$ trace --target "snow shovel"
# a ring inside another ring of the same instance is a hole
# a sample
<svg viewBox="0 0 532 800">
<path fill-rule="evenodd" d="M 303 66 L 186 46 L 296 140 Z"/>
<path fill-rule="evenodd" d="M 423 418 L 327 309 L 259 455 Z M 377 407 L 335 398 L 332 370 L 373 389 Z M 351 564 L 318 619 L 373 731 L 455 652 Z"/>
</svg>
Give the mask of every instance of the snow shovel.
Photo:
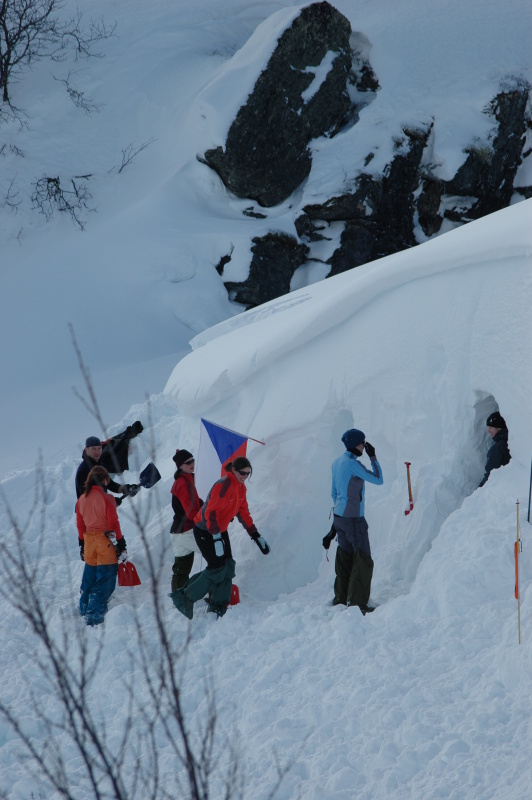
<svg viewBox="0 0 532 800">
<path fill-rule="evenodd" d="M 161 476 L 156 466 L 151 461 L 142 471 L 139 476 L 139 485 L 144 488 L 150 488 L 156 484 L 161 478 Z M 123 495 L 120 499 L 122 500 L 131 495 Z"/>
<path fill-rule="evenodd" d="M 139 476 L 139 482 L 142 487 L 146 488 L 150 488 L 158 482 L 162 478 L 157 468 L 154 464 L 150 462 L 142 471 Z"/>
</svg>

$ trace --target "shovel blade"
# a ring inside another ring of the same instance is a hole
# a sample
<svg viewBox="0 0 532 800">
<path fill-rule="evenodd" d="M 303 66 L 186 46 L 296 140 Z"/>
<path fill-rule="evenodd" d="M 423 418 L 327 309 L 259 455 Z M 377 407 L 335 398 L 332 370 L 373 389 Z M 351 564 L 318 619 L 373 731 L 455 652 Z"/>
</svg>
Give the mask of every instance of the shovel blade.
<svg viewBox="0 0 532 800">
<path fill-rule="evenodd" d="M 144 488 L 150 488 L 158 482 L 162 478 L 157 468 L 154 464 L 150 462 L 142 471 L 139 476 L 139 481 L 140 485 Z"/>
</svg>

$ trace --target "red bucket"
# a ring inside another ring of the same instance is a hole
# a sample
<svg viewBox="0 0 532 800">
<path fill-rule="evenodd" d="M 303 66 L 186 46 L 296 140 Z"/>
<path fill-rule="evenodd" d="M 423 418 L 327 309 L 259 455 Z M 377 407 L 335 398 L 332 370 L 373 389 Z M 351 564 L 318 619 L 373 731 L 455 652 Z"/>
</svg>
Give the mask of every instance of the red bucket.
<svg viewBox="0 0 532 800">
<path fill-rule="evenodd" d="M 133 586 L 140 585 L 141 581 L 135 567 L 131 561 L 127 561 L 118 565 L 118 586 Z"/>
</svg>

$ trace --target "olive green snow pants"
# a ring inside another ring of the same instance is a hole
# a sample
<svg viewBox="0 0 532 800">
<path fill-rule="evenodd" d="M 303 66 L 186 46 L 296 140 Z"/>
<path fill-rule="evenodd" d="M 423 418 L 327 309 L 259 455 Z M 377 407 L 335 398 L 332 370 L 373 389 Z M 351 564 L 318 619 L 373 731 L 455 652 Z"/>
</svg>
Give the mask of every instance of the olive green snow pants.
<svg viewBox="0 0 532 800">
<path fill-rule="evenodd" d="M 207 568 L 191 577 L 183 587 L 172 592 L 170 596 L 176 608 L 189 619 L 193 619 L 193 607 L 194 603 L 209 594 L 209 611 L 216 612 L 218 616 L 224 616 L 231 599 L 232 579 L 235 575 L 236 562 L 231 558 L 227 558 L 223 566 L 216 568 Z"/>
<path fill-rule="evenodd" d="M 338 547 L 336 554 L 335 567 L 336 577 L 334 585 L 335 598 L 333 604 L 341 604 L 363 606 L 367 605 L 370 597 L 371 585 L 374 563 L 371 556 L 359 550 L 352 552 L 347 552 Z"/>
</svg>

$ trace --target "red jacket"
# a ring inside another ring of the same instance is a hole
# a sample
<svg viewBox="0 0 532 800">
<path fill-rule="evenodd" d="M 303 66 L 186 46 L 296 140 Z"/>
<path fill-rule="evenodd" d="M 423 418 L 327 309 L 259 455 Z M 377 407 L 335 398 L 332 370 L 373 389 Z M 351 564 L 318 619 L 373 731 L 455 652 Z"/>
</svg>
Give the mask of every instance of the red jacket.
<svg viewBox="0 0 532 800">
<path fill-rule="evenodd" d="M 194 475 L 182 472 L 175 481 L 171 489 L 172 499 L 172 506 L 174 513 L 174 518 L 170 533 L 179 533 L 188 531 L 192 529 L 194 518 L 200 509 L 202 504 L 196 489 L 194 479 Z"/>
<path fill-rule="evenodd" d="M 247 531 L 251 535 L 257 532 L 248 508 L 245 485 L 238 482 L 235 476 L 229 472 L 226 477 L 222 478 L 214 484 L 204 504 L 193 521 L 197 526 L 214 534 L 226 531 L 231 521 L 236 516 Z"/>
<path fill-rule="evenodd" d="M 83 540 L 85 532 L 99 532 L 114 531 L 117 539 L 123 538 L 117 514 L 115 499 L 100 487 L 95 485 L 91 489 L 88 495 L 83 494 L 78 500 L 76 506 L 76 519 L 79 538 Z"/>
</svg>

